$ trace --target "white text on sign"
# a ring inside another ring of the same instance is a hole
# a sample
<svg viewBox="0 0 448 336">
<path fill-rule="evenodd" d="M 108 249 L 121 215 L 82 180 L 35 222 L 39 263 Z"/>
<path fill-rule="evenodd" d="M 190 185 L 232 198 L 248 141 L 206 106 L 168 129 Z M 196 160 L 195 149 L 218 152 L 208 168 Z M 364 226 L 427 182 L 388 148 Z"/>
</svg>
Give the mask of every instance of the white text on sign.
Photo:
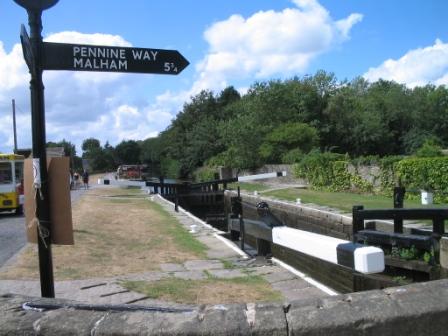
<svg viewBox="0 0 448 336">
<path fill-rule="evenodd" d="M 76 69 L 85 69 L 108 70 L 128 70 L 128 61 L 127 59 L 126 50 L 122 48 L 110 48 L 91 46 L 73 46 L 73 67 Z M 157 59 L 158 51 L 154 50 L 147 50 L 133 49 L 130 55 L 135 61 L 146 61 L 155 62 Z"/>
</svg>

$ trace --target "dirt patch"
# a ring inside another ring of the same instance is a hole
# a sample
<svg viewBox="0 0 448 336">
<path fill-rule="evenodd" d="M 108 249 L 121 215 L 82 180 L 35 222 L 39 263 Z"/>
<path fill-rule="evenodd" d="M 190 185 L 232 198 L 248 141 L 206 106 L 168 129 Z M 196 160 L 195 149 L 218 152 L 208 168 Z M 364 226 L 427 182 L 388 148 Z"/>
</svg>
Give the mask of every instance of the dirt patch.
<svg viewBox="0 0 448 336">
<path fill-rule="evenodd" d="M 128 194 L 137 195 L 132 189 L 107 188 L 89 190 L 74 206 L 72 210 L 75 242 L 74 246 L 53 246 L 53 261 L 55 280 L 81 279 L 99 277 L 107 277 L 155 270 L 159 270 L 159 263 L 179 263 L 184 261 L 205 258 L 205 248 L 192 237 L 170 216 L 162 211 L 160 206 L 143 198 L 131 197 L 122 197 Z M 16 263 L 0 274 L 1 279 L 39 279 L 37 249 L 36 245 L 29 245 L 18 259 Z"/>
</svg>

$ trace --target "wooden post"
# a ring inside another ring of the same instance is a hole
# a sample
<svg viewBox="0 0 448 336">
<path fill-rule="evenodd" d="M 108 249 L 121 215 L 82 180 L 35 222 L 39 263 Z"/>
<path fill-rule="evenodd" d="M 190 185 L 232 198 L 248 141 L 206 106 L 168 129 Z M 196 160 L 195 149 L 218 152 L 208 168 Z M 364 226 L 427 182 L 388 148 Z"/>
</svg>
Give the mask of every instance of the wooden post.
<svg viewBox="0 0 448 336">
<path fill-rule="evenodd" d="M 361 205 L 354 205 L 352 209 L 352 240 L 355 244 L 356 242 L 356 236 L 357 232 L 363 229 L 364 229 L 364 222 L 362 217 L 360 216 L 359 211 L 364 209 L 365 208 Z"/>
</svg>

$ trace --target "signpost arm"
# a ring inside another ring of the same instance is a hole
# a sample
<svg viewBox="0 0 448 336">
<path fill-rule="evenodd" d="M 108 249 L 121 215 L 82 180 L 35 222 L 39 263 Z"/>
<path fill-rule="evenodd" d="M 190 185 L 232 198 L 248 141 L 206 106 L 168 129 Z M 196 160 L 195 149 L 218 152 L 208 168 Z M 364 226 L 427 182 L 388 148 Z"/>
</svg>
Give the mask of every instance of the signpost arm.
<svg viewBox="0 0 448 336">
<path fill-rule="evenodd" d="M 50 215 L 50 207 L 48 187 L 48 178 L 46 154 L 46 140 L 45 119 L 44 96 L 44 87 L 42 79 L 42 75 L 43 71 L 41 66 L 42 62 L 42 22 L 41 18 L 42 10 L 32 10 L 28 9 L 28 13 L 30 30 L 30 39 L 35 59 L 33 64 L 34 68 L 30 70 L 31 76 L 30 87 L 31 97 L 32 131 L 33 147 L 32 145 L 33 159 L 39 159 L 34 166 L 40 173 L 40 182 L 35 180 L 36 194 L 36 217 L 38 220 L 38 245 L 41 291 L 42 297 L 55 297 L 51 244 Z"/>
</svg>

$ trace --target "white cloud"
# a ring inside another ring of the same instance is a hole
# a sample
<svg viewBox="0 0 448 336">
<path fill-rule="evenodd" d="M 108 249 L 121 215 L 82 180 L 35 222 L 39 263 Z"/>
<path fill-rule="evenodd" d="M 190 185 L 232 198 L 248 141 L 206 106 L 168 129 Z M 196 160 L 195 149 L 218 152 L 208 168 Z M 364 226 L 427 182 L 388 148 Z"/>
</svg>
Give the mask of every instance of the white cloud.
<svg viewBox="0 0 448 336">
<path fill-rule="evenodd" d="M 167 98 L 160 97 L 160 101 L 149 104 L 143 102 L 138 105 L 131 105 L 129 95 L 136 80 L 136 76 L 114 73 L 55 71 L 45 71 L 44 76 L 47 141 L 58 141 L 65 139 L 76 144 L 79 151 L 82 140 L 91 137 L 98 138 L 103 145 L 107 140 L 114 145 L 125 139 L 143 139 L 155 135 L 167 126 L 177 111 L 172 109 L 172 104 L 165 108 L 161 104 L 166 102 Z M 0 41 L 0 151 L 11 151 L 13 146 L 13 139 L 11 109 L 11 99 L 16 98 L 17 107 L 18 144 L 20 148 L 31 147 L 31 128 L 29 83 L 30 77 L 22 53 L 21 46 L 17 43 L 8 54 Z M 52 34 L 44 39 L 49 42 L 76 43 L 102 45 L 131 46 L 129 42 L 118 36 L 102 34 L 83 34 L 76 32 L 61 32 L 56 34 Z"/>
<path fill-rule="evenodd" d="M 349 33 L 354 24 L 362 20 L 362 15 L 355 13 L 338 21 L 333 20 L 327 10 L 319 4 L 318 0 L 294 0 L 295 8 L 288 8 L 278 12 L 272 10 L 268 11 L 260 11 L 247 18 L 237 14 L 230 17 L 226 20 L 214 23 L 204 32 L 204 37 L 209 44 L 209 52 L 197 66 L 198 78 L 192 89 L 192 94 L 204 89 L 221 89 L 226 86 L 229 78 L 266 78 L 273 75 L 287 76 L 305 72 L 311 61 L 319 55 L 330 50 L 334 46 L 341 43 L 349 38 Z"/>
<path fill-rule="evenodd" d="M 29 81 L 30 79 L 26 64 L 23 60 L 22 47 L 17 43 L 9 53 L 5 50 L 2 42 L 0 40 L 0 151 L 6 151 L 6 148 L 13 149 L 13 139 L 12 106 L 11 102 L 13 98 L 26 97 L 25 103 L 17 106 L 17 128 L 19 132 L 29 128 L 30 122 L 28 117 L 28 123 L 24 118 L 25 114 L 21 112 L 29 111 Z"/>
<path fill-rule="evenodd" d="M 23 84 L 25 82 L 29 81 L 29 77 L 27 68 L 23 59 L 22 47 L 18 44 L 15 45 L 9 55 L 4 49 L 3 43 L 0 40 L 0 78 L 2 79 L 0 82 L 0 94 L 6 91 L 11 90 L 16 87 Z"/>
<path fill-rule="evenodd" d="M 363 76 L 370 81 L 375 81 L 381 78 L 387 80 L 391 80 L 408 85 L 409 87 L 422 86 L 429 83 L 437 85 L 448 84 L 448 43 L 444 43 L 438 38 L 433 45 L 428 47 L 411 50 L 397 60 L 389 59 L 384 62 L 379 66 L 375 68 L 370 68 Z"/>
<path fill-rule="evenodd" d="M 225 20 L 213 23 L 204 33 L 204 37 L 210 46 L 208 52 L 202 60 L 196 64 L 196 79 L 192 86 L 189 90 L 176 93 L 167 92 L 165 101 L 178 101 L 177 107 L 202 90 L 220 91 L 228 86 L 230 80 L 234 83 L 239 80 L 265 79 L 275 75 L 287 77 L 305 72 L 311 61 L 321 54 L 342 43 L 350 38 L 349 33 L 352 27 L 364 17 L 360 14 L 354 13 L 343 19 L 337 21 L 333 20 L 327 10 L 319 4 L 318 0 L 291 0 L 298 8 L 288 8 L 278 12 L 272 10 L 268 11 L 260 11 L 247 18 L 237 14 L 231 16 Z M 246 86 L 238 90 L 243 94 L 248 91 Z"/>
<path fill-rule="evenodd" d="M 64 138 L 76 144 L 79 151 L 81 142 L 88 137 L 95 137 L 104 144 L 107 139 L 113 146 L 125 139 L 143 139 L 155 135 L 166 128 L 186 101 L 203 89 L 219 91 L 232 82 L 244 81 L 242 91 L 247 90 L 247 81 L 274 76 L 289 76 L 305 72 L 311 61 L 321 54 L 330 50 L 348 39 L 352 27 L 363 18 L 361 14 L 352 14 L 340 20 L 334 20 L 325 8 L 316 0 L 292 0 L 293 6 L 282 11 L 260 11 L 248 17 L 233 15 L 226 20 L 216 22 L 206 29 L 203 36 L 209 45 L 206 56 L 196 65 L 195 81 L 188 90 L 168 91 L 148 101 L 144 98 L 136 98 L 137 103 L 131 99 L 137 78 L 129 74 L 89 72 L 49 71 L 44 72 L 47 141 L 58 141 Z M 18 107 L 19 147 L 31 147 L 31 128 L 29 99 L 29 74 L 22 55 L 21 47 L 18 43 L 8 53 L 0 40 L 0 151 L 11 150 L 13 141 L 9 112 L 11 108 L 11 98 L 16 98 Z M 99 34 L 83 34 L 72 30 L 48 35 L 44 41 L 101 45 L 132 46 L 122 36 Z"/>
</svg>

